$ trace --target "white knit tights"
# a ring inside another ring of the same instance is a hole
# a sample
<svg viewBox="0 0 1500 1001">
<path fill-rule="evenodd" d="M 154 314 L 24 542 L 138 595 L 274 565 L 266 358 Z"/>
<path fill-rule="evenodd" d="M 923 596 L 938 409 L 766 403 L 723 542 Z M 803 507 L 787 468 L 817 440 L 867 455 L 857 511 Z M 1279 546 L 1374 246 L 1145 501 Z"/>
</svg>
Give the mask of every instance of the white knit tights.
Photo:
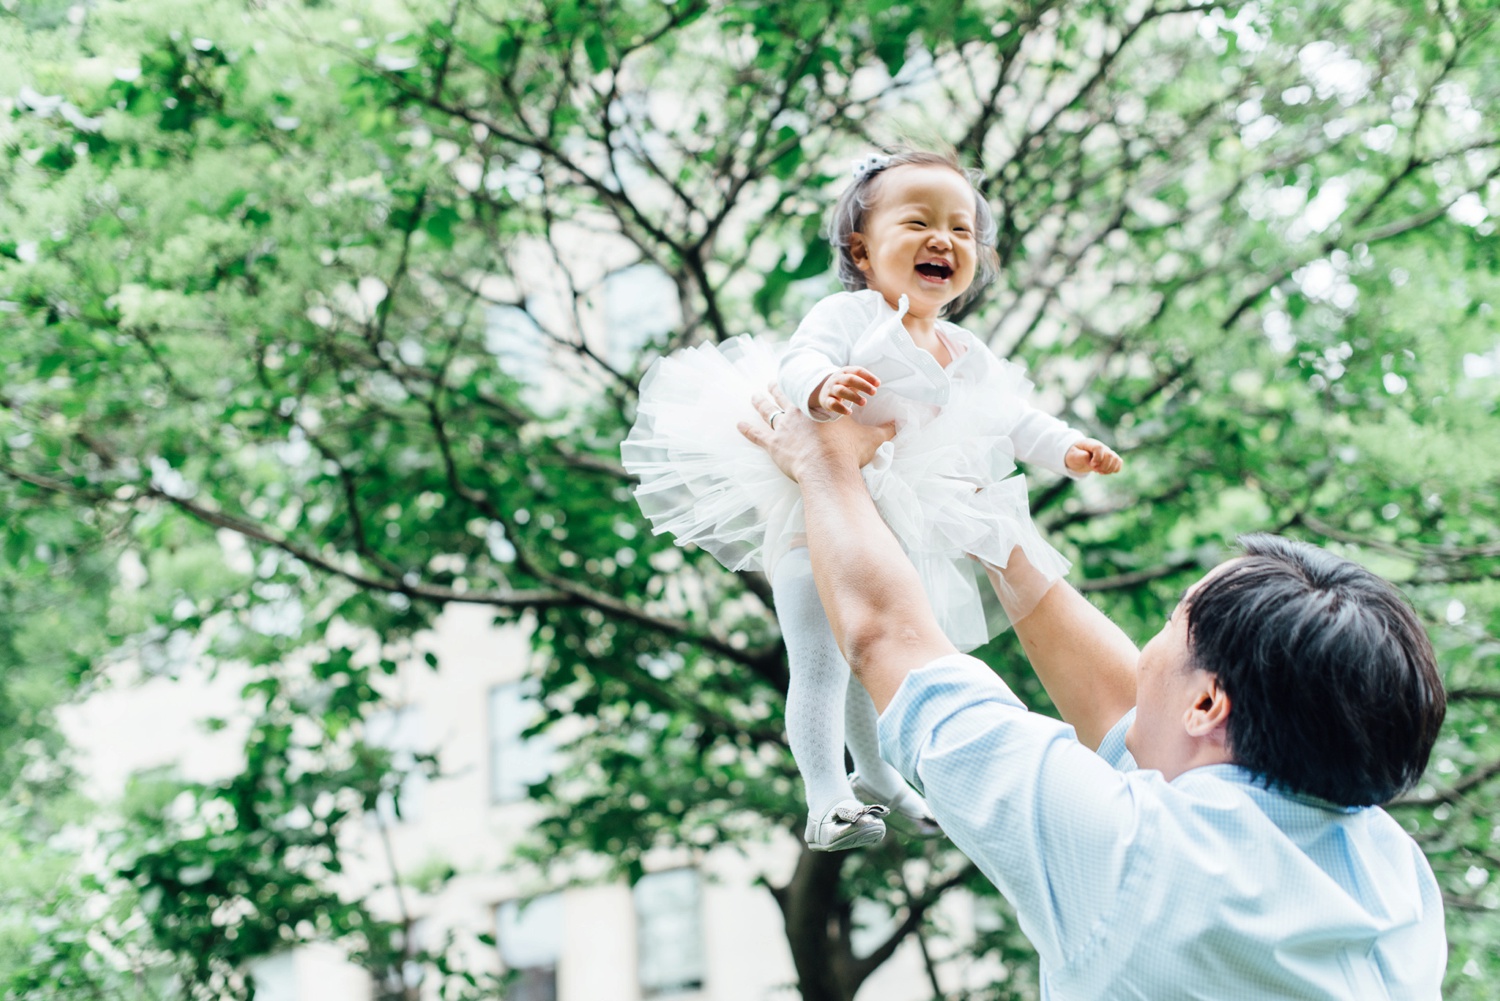
<svg viewBox="0 0 1500 1001">
<path fill-rule="evenodd" d="M 852 756 L 855 768 L 866 786 L 885 803 L 893 799 L 908 786 L 900 773 L 881 756 L 877 729 L 878 715 L 868 691 L 850 672 L 845 702 L 845 740 Z"/>
<path fill-rule="evenodd" d="M 844 745 L 847 740 L 857 771 L 879 796 L 892 796 L 905 786 L 899 774 L 880 757 L 876 727 L 877 715 L 869 695 L 851 673 L 836 644 L 814 584 L 807 550 L 799 547 L 786 555 L 777 564 L 772 584 L 774 604 L 788 652 L 789 682 L 786 709 L 786 724 L 791 749 L 803 778 L 809 812 L 820 817 L 834 802 L 854 798 L 845 770 Z"/>
</svg>

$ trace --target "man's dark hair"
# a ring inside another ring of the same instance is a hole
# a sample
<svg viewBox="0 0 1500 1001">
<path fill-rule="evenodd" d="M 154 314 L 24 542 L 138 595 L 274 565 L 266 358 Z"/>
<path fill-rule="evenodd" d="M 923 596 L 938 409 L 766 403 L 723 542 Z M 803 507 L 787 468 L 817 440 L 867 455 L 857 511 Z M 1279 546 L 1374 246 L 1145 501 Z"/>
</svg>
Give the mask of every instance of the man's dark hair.
<svg viewBox="0 0 1500 1001">
<path fill-rule="evenodd" d="M 1232 759 L 1272 785 L 1346 806 L 1382 805 L 1413 786 L 1423 773 L 1445 714 L 1446 701 L 1433 650 L 1414 612 L 1392 585 L 1359 565 L 1309 544 L 1267 535 L 1250 535 L 1239 540 L 1246 554 L 1207 579 L 1189 597 L 1186 610 L 1191 665 L 1215 675 L 1231 702 L 1226 738 Z"/>
</svg>

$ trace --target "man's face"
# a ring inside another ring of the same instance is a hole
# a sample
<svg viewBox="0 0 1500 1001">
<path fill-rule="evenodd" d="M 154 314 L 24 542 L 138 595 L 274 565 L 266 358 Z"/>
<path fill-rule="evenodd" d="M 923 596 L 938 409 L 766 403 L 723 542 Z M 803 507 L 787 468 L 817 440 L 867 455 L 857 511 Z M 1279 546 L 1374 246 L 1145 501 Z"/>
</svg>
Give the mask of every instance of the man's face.
<svg viewBox="0 0 1500 1001">
<path fill-rule="evenodd" d="M 1138 662 L 1136 716 L 1125 736 L 1126 745 L 1140 768 L 1160 770 L 1169 781 L 1195 764 L 1196 742 L 1185 727 L 1188 714 L 1200 702 L 1212 679 L 1205 671 L 1192 667 L 1188 642 L 1187 607 L 1196 589 L 1229 564 L 1223 564 L 1190 588 L 1172 612 L 1165 625 L 1142 649 Z"/>
</svg>

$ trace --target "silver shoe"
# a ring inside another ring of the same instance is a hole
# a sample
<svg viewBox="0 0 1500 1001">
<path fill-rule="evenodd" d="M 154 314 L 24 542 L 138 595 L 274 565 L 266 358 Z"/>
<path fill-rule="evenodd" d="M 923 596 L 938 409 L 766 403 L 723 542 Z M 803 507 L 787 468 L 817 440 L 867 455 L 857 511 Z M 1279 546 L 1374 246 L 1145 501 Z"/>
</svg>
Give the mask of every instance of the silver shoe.
<svg viewBox="0 0 1500 1001">
<path fill-rule="evenodd" d="M 867 805 L 854 800 L 844 800 L 834 803 L 820 819 L 809 816 L 805 831 L 805 840 L 810 850 L 822 852 L 842 851 L 875 844 L 883 840 L 886 830 L 881 817 L 890 811 L 883 805 Z"/>
<path fill-rule="evenodd" d="M 879 795 L 865 783 L 862 777 L 857 772 L 849 775 L 849 780 L 856 796 L 865 801 L 882 803 L 890 809 L 894 826 L 906 833 L 922 838 L 933 838 L 942 836 L 944 832 L 928 806 L 924 798 L 903 783 L 901 790 L 895 796 L 888 799 Z"/>
</svg>

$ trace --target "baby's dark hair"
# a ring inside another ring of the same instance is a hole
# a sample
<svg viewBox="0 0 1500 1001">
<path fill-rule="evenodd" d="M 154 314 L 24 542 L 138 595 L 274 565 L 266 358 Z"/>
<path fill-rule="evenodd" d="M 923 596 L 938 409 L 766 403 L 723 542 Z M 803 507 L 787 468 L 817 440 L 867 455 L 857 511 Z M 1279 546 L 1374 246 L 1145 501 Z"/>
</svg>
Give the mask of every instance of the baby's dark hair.
<svg viewBox="0 0 1500 1001">
<path fill-rule="evenodd" d="M 950 313 L 972 302 L 998 274 L 999 262 L 995 247 L 998 229 L 992 209 L 977 188 L 982 177 L 978 171 L 964 168 L 952 150 L 937 152 L 901 147 L 887 148 L 884 161 L 863 171 L 842 194 L 834 207 L 830 227 L 830 239 L 838 260 L 839 279 L 848 292 L 868 288 L 866 277 L 856 264 L 850 249 L 850 238 L 853 233 L 862 232 L 870 210 L 877 204 L 881 177 L 892 168 L 909 165 L 948 167 L 967 180 L 975 193 L 975 234 L 977 249 L 976 273 L 972 284 L 963 294 L 947 305 L 945 312 Z"/>
</svg>

